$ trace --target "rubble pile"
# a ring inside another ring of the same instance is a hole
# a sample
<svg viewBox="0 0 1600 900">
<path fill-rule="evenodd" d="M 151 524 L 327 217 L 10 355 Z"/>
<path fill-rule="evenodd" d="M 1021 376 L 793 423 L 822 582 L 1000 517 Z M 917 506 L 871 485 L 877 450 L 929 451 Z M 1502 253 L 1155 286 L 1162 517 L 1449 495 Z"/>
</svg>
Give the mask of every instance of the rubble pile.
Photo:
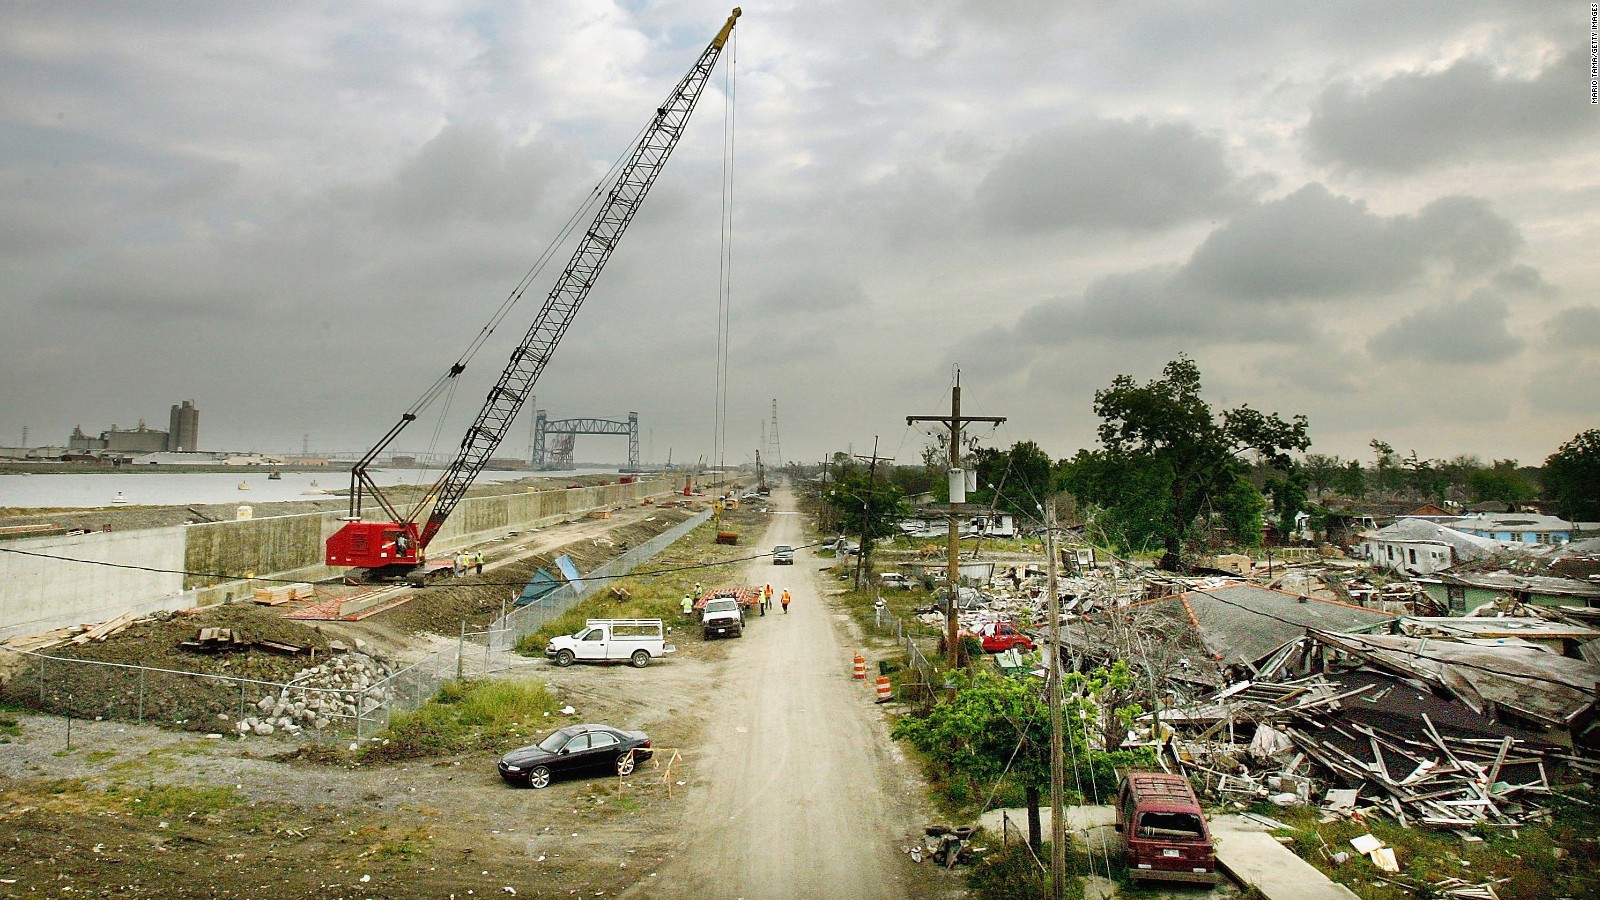
<svg viewBox="0 0 1600 900">
<path fill-rule="evenodd" d="M 255 704 L 258 714 L 238 721 L 234 727 L 241 734 L 266 736 L 279 732 L 294 735 L 306 728 L 322 730 L 339 720 L 373 712 L 389 699 L 387 688 L 373 687 L 391 674 L 383 663 L 365 654 L 352 652 L 339 656 L 324 664 L 300 670 L 278 694 L 265 696 Z"/>
<path fill-rule="evenodd" d="M 1548 813 L 1535 799 L 1552 788 L 1545 764 L 1568 761 L 1561 747 L 1483 717 L 1458 702 L 1442 699 L 1392 676 L 1362 671 L 1322 675 L 1276 684 L 1235 684 L 1197 706 L 1165 714 L 1162 721 L 1193 736 L 1172 735 L 1167 749 L 1203 792 L 1214 798 L 1246 804 L 1265 798 L 1281 806 L 1307 805 L 1326 787 L 1324 810 L 1330 817 L 1383 815 L 1408 828 L 1416 823 L 1458 830 L 1480 825 L 1513 827 L 1547 819 Z"/>
</svg>

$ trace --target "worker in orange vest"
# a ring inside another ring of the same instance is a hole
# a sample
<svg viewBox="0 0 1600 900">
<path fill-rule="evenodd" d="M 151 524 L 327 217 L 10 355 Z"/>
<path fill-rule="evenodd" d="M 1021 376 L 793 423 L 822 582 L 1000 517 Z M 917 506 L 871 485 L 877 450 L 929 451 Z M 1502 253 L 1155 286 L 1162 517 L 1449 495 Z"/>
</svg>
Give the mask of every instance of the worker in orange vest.
<svg viewBox="0 0 1600 900">
<path fill-rule="evenodd" d="M 791 599 L 789 590 L 785 589 L 782 593 L 781 598 L 781 603 L 784 613 L 787 614 L 787 613 Z"/>
<path fill-rule="evenodd" d="M 770 608 L 770 606 L 773 594 L 773 589 L 769 582 L 764 587 L 763 599 L 764 609 Z"/>
</svg>

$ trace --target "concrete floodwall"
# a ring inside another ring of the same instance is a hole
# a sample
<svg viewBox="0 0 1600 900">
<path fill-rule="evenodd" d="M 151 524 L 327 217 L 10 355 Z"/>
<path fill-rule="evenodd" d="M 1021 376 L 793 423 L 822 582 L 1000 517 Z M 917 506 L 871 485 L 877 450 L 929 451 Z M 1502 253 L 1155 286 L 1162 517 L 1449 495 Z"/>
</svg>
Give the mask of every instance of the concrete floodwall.
<svg viewBox="0 0 1600 900">
<path fill-rule="evenodd" d="M 5 546 L 27 553 L 0 553 L 0 638 L 74 624 L 104 621 L 123 612 L 189 608 L 249 597 L 257 585 L 248 579 L 322 580 L 340 572 L 323 565 L 324 541 L 344 524 L 337 511 L 131 531 L 11 541 Z M 665 493 L 674 487 L 667 478 L 642 478 L 634 483 L 539 491 L 463 499 L 428 549 L 435 558 L 489 538 L 562 520 L 598 508 L 636 503 L 645 496 Z"/>
<path fill-rule="evenodd" d="M 120 532 L 100 532 L 8 542 L 5 548 L 22 552 L 0 553 L 0 638 L 75 624 L 99 622 L 127 611 L 145 612 L 166 608 L 162 601 L 182 594 L 186 530 L 183 526 Z"/>
</svg>

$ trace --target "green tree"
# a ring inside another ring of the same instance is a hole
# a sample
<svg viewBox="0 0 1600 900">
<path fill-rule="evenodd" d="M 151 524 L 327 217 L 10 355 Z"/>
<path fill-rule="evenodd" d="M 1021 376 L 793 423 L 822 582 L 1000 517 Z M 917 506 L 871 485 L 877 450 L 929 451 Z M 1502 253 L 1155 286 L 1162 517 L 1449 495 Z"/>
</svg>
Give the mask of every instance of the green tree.
<svg viewBox="0 0 1600 900">
<path fill-rule="evenodd" d="M 1294 467 L 1287 451 L 1304 451 L 1310 444 L 1305 416 L 1296 416 L 1290 421 L 1243 406 L 1216 415 L 1201 396 L 1201 374 L 1195 362 L 1183 356 L 1165 365 L 1162 378 L 1140 385 L 1127 375 L 1119 375 L 1109 388 L 1096 392 L 1094 408 L 1102 420 L 1099 430 L 1101 461 L 1111 465 L 1086 467 L 1089 474 L 1103 477 L 1080 477 L 1076 467 L 1068 472 L 1068 487 L 1080 499 L 1111 510 L 1127 501 L 1115 492 L 1094 489 L 1108 486 L 1103 476 L 1110 471 L 1147 489 L 1164 481 L 1166 490 L 1154 528 L 1164 550 L 1160 567 L 1175 571 L 1182 567 L 1183 544 L 1203 512 L 1220 512 L 1238 526 L 1245 497 L 1239 486 L 1251 472 L 1241 455 L 1252 452 L 1271 467 L 1287 474 Z M 1133 501 L 1143 507 L 1153 498 L 1138 495 Z"/>
<path fill-rule="evenodd" d="M 1309 498 L 1308 489 L 1311 482 L 1310 476 L 1305 470 L 1297 468 L 1282 476 L 1268 476 L 1265 492 L 1273 501 L 1275 523 L 1280 540 L 1287 540 L 1294 535 L 1296 519 L 1300 513 L 1306 509 Z"/>
<path fill-rule="evenodd" d="M 1537 496 L 1538 488 L 1533 479 L 1523 472 L 1515 459 L 1495 460 L 1490 468 L 1479 468 L 1468 475 L 1466 481 L 1473 502 L 1502 501 L 1515 504 L 1533 500 Z"/>
<path fill-rule="evenodd" d="M 1375 462 L 1373 471 L 1372 488 L 1379 493 L 1392 496 L 1398 493 L 1404 488 L 1406 481 L 1405 474 L 1400 465 L 1392 445 L 1375 438 L 1368 442 L 1374 453 Z"/>
<path fill-rule="evenodd" d="M 1560 515 L 1571 521 L 1600 521 L 1600 429 L 1590 429 L 1576 435 L 1545 460 L 1541 478 L 1545 495 L 1556 502 Z"/>
<path fill-rule="evenodd" d="M 897 534 L 897 525 L 910 514 L 911 510 L 900 487 L 891 481 L 887 467 L 880 468 L 876 476 L 865 466 L 854 465 L 842 469 L 838 477 L 824 492 L 823 502 L 835 513 L 833 519 L 842 531 L 861 535 L 862 570 L 869 572 L 873 541 Z"/>
<path fill-rule="evenodd" d="M 1053 491 L 1053 463 L 1049 456 L 1033 441 L 1018 441 L 1009 451 L 987 448 L 978 449 L 977 474 L 980 489 L 973 501 L 992 505 L 996 510 L 1031 520 L 1041 519 L 1040 507 Z"/>
<path fill-rule="evenodd" d="M 1049 790 L 1051 730 L 1047 698 L 1040 683 L 1032 679 L 1013 679 L 982 671 L 958 684 L 955 696 L 939 701 L 923 715 L 908 715 L 895 722 L 891 734 L 912 744 L 948 771 L 948 776 L 983 788 L 1004 778 L 1014 779 L 1024 790 L 1028 812 L 1030 842 L 1037 850 L 1042 844 L 1039 810 L 1041 792 Z M 1064 751 L 1087 764 L 1095 796 L 1109 795 L 1118 765 L 1149 763 L 1148 752 L 1115 752 L 1131 721 L 1145 710 L 1131 701 L 1133 681 L 1125 662 L 1085 675 L 1070 672 L 1063 680 Z M 1109 737 L 1097 734 L 1091 742 L 1087 728 L 1093 727 Z M 1114 751 L 1090 750 L 1093 743 Z"/>
<path fill-rule="evenodd" d="M 1332 486 L 1336 492 L 1357 500 L 1364 499 L 1367 492 L 1367 480 L 1359 461 L 1353 460 L 1346 462 L 1343 468 L 1339 470 Z"/>
<path fill-rule="evenodd" d="M 1339 457 L 1322 454 L 1307 453 L 1300 468 L 1304 472 L 1311 497 L 1319 499 L 1328 492 L 1336 488 L 1344 463 Z"/>
<path fill-rule="evenodd" d="M 1435 460 L 1420 458 L 1414 449 L 1404 460 L 1406 485 L 1417 497 L 1435 502 L 1443 502 L 1450 481 L 1442 468 L 1442 464 Z"/>
</svg>

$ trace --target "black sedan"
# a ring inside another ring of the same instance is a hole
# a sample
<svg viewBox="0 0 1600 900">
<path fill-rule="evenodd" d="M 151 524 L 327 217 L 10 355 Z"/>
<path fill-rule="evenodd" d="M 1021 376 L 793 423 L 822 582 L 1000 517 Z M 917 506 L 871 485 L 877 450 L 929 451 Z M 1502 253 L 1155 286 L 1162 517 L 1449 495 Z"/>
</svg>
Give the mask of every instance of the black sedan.
<svg viewBox="0 0 1600 900">
<path fill-rule="evenodd" d="M 546 788 L 556 776 L 585 775 L 612 772 L 620 776 L 631 775 L 638 763 L 652 757 L 651 741 L 644 732 L 624 730 L 601 724 L 583 724 L 564 727 L 552 733 L 537 744 L 510 751 L 499 761 L 498 770 L 504 780 L 538 789 Z"/>
</svg>

